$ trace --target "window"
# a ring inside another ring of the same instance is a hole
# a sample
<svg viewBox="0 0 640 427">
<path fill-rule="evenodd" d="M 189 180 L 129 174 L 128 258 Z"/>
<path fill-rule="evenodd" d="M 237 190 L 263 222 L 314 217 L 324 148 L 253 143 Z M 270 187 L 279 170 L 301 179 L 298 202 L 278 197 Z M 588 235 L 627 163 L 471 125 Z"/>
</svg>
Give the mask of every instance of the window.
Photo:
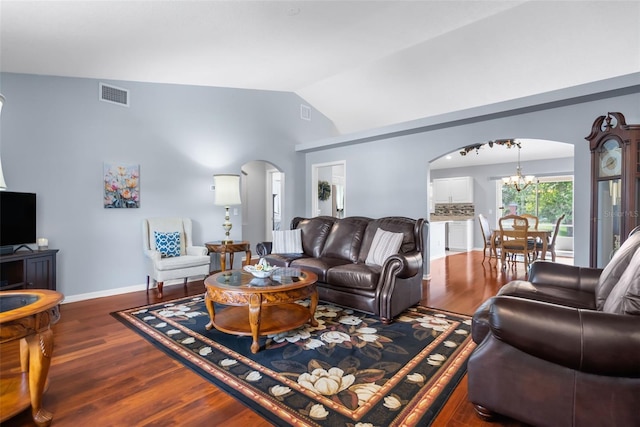
<svg viewBox="0 0 640 427">
<path fill-rule="evenodd" d="M 555 177 L 540 177 L 536 182 L 519 192 L 511 186 L 504 185 L 499 181 L 497 185 L 501 186 L 502 203 L 503 215 L 512 214 L 530 214 L 539 217 L 538 229 L 552 231 L 558 218 L 564 213 L 566 218 L 562 221 L 558 236 L 573 237 L 573 176 L 557 176 Z"/>
</svg>

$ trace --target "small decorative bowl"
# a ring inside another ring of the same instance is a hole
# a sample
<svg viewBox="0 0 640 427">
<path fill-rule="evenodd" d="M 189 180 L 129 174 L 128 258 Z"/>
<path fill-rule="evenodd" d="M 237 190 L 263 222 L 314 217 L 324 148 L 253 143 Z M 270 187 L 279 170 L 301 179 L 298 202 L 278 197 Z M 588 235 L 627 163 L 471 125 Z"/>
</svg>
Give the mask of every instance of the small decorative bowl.
<svg viewBox="0 0 640 427">
<path fill-rule="evenodd" d="M 252 274 L 254 277 L 261 278 L 266 278 L 270 277 L 272 273 L 276 268 L 271 266 L 268 267 L 268 269 L 264 269 L 260 270 L 256 269 L 256 266 L 253 265 L 243 266 L 243 270 L 248 272 Z"/>
</svg>

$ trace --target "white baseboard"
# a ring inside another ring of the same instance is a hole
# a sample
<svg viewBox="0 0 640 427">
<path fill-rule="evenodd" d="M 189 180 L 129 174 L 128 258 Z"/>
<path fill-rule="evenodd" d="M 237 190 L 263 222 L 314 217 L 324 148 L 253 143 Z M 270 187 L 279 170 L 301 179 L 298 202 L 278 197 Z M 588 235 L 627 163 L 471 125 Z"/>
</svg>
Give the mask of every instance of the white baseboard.
<svg viewBox="0 0 640 427">
<path fill-rule="evenodd" d="M 110 289 L 102 291 L 73 295 L 65 295 L 64 299 L 61 304 L 63 304 L 110 296 L 146 290 L 146 283 L 138 285 L 135 285 L 124 287 Z M 164 289 L 168 286 L 181 285 L 185 282 L 181 279 L 165 281 L 164 284 Z M 150 283 L 150 290 L 155 291 L 156 286 Z M 198 280 L 189 280 L 188 283 L 192 282 Z"/>
</svg>

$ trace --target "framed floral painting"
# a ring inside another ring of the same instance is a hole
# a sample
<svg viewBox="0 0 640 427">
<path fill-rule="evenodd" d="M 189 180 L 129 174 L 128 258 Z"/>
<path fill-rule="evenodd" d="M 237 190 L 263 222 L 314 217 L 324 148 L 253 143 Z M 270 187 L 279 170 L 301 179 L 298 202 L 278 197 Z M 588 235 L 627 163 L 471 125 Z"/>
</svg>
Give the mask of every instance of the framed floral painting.
<svg viewBox="0 0 640 427">
<path fill-rule="evenodd" d="M 139 186 L 139 165 L 121 165 L 104 162 L 104 208 L 139 208 L 140 204 L 139 197 L 140 193 Z"/>
</svg>

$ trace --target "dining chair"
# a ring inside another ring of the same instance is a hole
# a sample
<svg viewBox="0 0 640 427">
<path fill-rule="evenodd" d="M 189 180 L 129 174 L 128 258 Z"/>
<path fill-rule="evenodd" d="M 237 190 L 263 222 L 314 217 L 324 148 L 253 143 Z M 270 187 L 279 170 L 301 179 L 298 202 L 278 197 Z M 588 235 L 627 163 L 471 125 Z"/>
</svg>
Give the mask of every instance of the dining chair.
<svg viewBox="0 0 640 427">
<path fill-rule="evenodd" d="M 531 214 L 520 214 L 520 216 L 527 219 L 528 221 L 529 228 L 533 229 L 537 229 L 538 227 L 539 221 L 538 217 Z"/>
<path fill-rule="evenodd" d="M 478 214 L 478 218 L 483 239 L 484 248 L 483 249 L 483 263 L 486 258 L 486 254 L 487 248 L 489 251 L 489 261 L 495 255 L 497 261 L 498 257 L 497 250 L 499 246 L 499 238 L 496 233 L 494 229 L 492 229 L 486 217 L 482 214 Z"/>
<path fill-rule="evenodd" d="M 528 233 L 529 227 L 528 218 L 516 215 L 508 215 L 499 219 L 499 223 L 501 244 L 501 254 L 502 268 L 505 269 L 507 257 L 510 257 L 511 262 L 515 263 L 517 255 L 522 254 L 525 266 L 525 270 L 528 271 L 530 262 L 535 254 L 535 244 L 529 238 Z"/>
<path fill-rule="evenodd" d="M 547 252 L 551 252 L 552 262 L 556 262 L 556 253 L 555 246 L 556 240 L 558 235 L 561 222 L 565 219 L 565 214 L 564 214 L 558 218 L 552 235 L 548 238 L 547 245 Z M 543 250 L 543 246 L 542 242 L 536 242 L 536 255 Z M 545 256 L 547 254 L 540 254 Z"/>
<path fill-rule="evenodd" d="M 527 218 L 529 225 L 529 230 L 533 229 L 537 230 L 538 228 L 539 223 L 539 219 L 536 215 L 529 214 L 524 213 L 519 215 L 522 217 Z M 542 241 L 538 238 L 529 238 L 529 240 L 530 244 L 537 245 L 539 242 L 542 247 Z M 534 259 L 537 259 L 538 255 L 538 254 L 537 250 L 534 255 Z"/>
</svg>

